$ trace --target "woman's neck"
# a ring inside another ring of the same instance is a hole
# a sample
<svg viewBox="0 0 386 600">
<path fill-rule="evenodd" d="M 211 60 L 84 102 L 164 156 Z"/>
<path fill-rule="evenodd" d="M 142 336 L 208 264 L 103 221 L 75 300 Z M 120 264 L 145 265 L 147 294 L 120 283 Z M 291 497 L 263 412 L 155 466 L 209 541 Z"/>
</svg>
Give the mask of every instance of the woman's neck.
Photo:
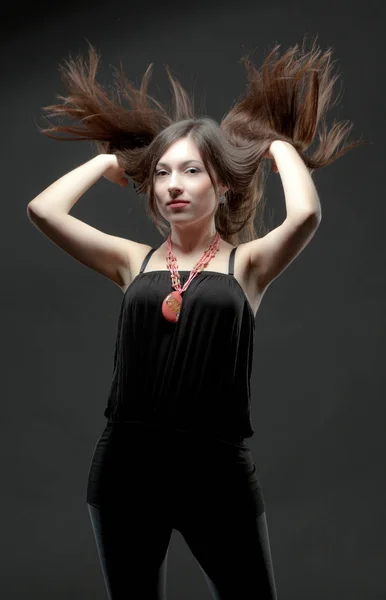
<svg viewBox="0 0 386 600">
<path fill-rule="evenodd" d="M 214 226 L 209 231 L 189 232 L 174 230 L 171 233 L 171 240 L 172 250 L 182 255 L 193 255 L 199 253 L 203 253 L 213 241 L 216 234 L 216 230 Z M 168 241 L 166 241 L 166 245 L 168 245 Z"/>
</svg>

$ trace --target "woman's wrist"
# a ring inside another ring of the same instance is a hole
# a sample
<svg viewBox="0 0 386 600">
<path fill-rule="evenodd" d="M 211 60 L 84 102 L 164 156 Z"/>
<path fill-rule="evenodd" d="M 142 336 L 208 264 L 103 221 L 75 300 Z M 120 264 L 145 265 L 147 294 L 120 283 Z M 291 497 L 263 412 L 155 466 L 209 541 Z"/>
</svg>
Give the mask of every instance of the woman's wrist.
<svg viewBox="0 0 386 600">
<path fill-rule="evenodd" d="M 117 166 L 117 157 L 113 154 L 103 153 L 101 153 L 97 155 L 92 159 L 96 164 L 100 165 L 104 173 L 109 167 L 113 166 Z"/>
<path fill-rule="evenodd" d="M 293 147 L 291 143 L 281 140 L 275 140 L 270 144 L 269 151 L 272 155 L 277 151 L 281 151 L 279 150 L 286 147 Z"/>
</svg>

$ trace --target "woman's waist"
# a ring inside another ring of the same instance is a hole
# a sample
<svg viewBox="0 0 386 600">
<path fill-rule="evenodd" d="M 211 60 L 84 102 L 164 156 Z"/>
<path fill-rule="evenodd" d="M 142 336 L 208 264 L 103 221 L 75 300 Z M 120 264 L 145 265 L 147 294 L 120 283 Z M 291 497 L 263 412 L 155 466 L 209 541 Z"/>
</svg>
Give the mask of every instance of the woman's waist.
<svg viewBox="0 0 386 600">
<path fill-rule="evenodd" d="M 204 428 L 198 428 L 195 425 L 182 427 L 175 423 L 165 420 L 123 419 L 116 416 L 108 418 L 106 428 L 112 431 L 117 435 L 128 436 L 138 436 L 142 441 L 166 443 L 179 446 L 184 445 L 209 450 L 211 447 L 216 448 L 231 448 L 243 450 L 244 449 L 249 450 L 247 442 L 244 438 L 223 435 Z"/>
</svg>

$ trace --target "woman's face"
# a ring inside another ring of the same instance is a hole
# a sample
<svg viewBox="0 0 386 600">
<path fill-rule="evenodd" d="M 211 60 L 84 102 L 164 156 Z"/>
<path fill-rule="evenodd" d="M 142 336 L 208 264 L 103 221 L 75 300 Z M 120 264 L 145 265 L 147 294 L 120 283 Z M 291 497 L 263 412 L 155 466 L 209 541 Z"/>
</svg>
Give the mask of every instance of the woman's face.
<svg viewBox="0 0 386 600">
<path fill-rule="evenodd" d="M 155 168 L 154 177 L 154 190 L 159 211 L 166 220 L 170 222 L 180 223 L 187 222 L 192 223 L 213 215 L 217 209 L 218 203 L 212 183 L 196 145 L 187 138 L 182 138 L 171 145 L 160 159 Z M 181 208 L 174 208 L 169 202 L 178 199 L 189 201 Z"/>
</svg>

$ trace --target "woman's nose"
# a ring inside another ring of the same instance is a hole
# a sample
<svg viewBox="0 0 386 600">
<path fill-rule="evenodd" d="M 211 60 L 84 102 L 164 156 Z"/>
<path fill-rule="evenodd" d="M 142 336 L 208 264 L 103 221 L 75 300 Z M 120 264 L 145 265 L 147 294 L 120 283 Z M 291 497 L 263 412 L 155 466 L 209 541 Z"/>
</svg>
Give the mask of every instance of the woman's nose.
<svg viewBox="0 0 386 600">
<path fill-rule="evenodd" d="M 178 183 L 174 183 L 172 181 L 168 188 L 169 193 L 181 193 L 182 187 Z"/>
</svg>

